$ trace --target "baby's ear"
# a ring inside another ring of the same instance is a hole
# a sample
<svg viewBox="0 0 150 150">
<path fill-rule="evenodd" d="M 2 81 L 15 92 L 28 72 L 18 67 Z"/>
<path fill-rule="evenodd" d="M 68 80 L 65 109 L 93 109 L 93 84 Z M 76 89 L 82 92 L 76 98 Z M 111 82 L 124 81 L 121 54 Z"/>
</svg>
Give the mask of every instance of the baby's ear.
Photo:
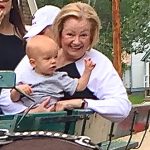
<svg viewBox="0 0 150 150">
<path fill-rule="evenodd" d="M 29 61 L 32 67 L 35 68 L 36 66 L 35 59 L 34 58 L 30 58 Z"/>
</svg>

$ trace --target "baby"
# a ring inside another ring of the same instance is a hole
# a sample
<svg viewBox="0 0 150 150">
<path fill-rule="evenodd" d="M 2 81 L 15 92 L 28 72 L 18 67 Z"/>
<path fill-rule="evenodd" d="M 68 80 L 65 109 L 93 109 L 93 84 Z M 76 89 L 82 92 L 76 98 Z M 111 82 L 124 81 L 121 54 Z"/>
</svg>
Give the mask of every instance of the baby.
<svg viewBox="0 0 150 150">
<path fill-rule="evenodd" d="M 29 59 L 29 61 L 33 69 L 28 72 L 23 74 L 19 82 L 16 87 L 21 90 L 35 100 L 36 104 L 40 103 L 47 98 L 51 99 L 50 100 L 50 106 L 54 104 L 60 99 L 64 96 L 64 92 L 71 94 L 69 95 L 73 95 L 75 91 L 81 91 L 85 89 L 88 83 L 91 73 L 95 66 L 95 64 L 90 60 L 92 59 L 85 59 L 85 67 L 84 71 L 82 75 L 79 79 L 76 78 L 74 79 L 68 76 L 66 72 L 60 72 L 56 71 L 57 67 L 57 61 L 59 61 L 57 57 L 60 49 L 59 48 L 56 42 L 52 39 L 46 36 L 42 35 L 36 35 L 27 41 L 26 49 L 26 53 Z M 17 101 L 21 100 L 24 104 L 24 105 L 28 107 L 34 103 L 26 97 L 22 97 L 22 96 L 19 92 L 12 88 L 11 93 L 11 97 L 12 101 Z"/>
</svg>

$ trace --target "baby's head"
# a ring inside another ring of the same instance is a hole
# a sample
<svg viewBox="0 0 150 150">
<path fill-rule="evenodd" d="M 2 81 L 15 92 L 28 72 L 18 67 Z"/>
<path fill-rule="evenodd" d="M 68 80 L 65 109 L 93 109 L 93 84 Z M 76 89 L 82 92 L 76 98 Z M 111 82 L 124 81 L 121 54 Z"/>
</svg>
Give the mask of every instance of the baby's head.
<svg viewBox="0 0 150 150">
<path fill-rule="evenodd" d="M 46 36 L 42 35 L 37 35 L 31 38 L 27 41 L 26 49 L 26 53 L 29 59 L 30 63 L 37 73 L 44 75 L 52 75 L 53 73 L 56 69 L 56 60 L 58 53 L 59 48 L 56 42 L 52 39 Z"/>
</svg>

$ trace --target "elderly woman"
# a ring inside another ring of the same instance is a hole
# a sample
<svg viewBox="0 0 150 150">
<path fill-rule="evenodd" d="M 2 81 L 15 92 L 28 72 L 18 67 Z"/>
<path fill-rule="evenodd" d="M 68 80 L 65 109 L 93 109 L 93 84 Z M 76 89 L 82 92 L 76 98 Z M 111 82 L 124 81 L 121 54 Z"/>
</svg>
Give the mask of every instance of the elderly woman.
<svg viewBox="0 0 150 150">
<path fill-rule="evenodd" d="M 96 66 L 92 72 L 88 86 L 85 91 L 80 93 L 76 92 L 72 97 L 66 94 L 63 101 L 59 101 L 56 106 L 56 110 L 62 110 L 69 107 L 78 108 L 82 107 L 91 109 L 106 118 L 115 121 L 119 121 L 127 117 L 131 109 L 131 104 L 128 99 L 126 91 L 121 80 L 113 66 L 111 62 L 103 54 L 92 48 L 95 45 L 99 38 L 99 30 L 101 26 L 99 18 L 97 14 L 93 8 L 87 4 L 79 2 L 75 2 L 77 3 L 72 3 L 67 5 L 63 7 L 61 11 L 56 18 L 53 25 L 55 37 L 61 49 L 58 57 L 59 61 L 58 63 L 60 71 L 66 71 L 72 77 L 80 77 L 84 69 L 84 58 L 91 58 L 96 64 Z M 71 100 L 65 100 L 69 98 Z"/>
</svg>

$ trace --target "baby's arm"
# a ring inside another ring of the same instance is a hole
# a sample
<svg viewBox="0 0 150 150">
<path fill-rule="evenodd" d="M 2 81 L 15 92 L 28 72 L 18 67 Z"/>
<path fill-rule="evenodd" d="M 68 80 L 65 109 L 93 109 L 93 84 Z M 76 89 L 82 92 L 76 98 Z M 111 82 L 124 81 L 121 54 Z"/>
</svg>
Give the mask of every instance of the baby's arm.
<svg viewBox="0 0 150 150">
<path fill-rule="evenodd" d="M 23 92 L 29 95 L 30 93 L 31 95 L 32 91 L 31 87 L 27 84 L 22 84 L 15 87 L 17 88 Z M 17 102 L 15 101 L 19 101 L 20 97 L 20 93 L 14 89 L 11 90 L 11 95 L 10 96 L 12 101 Z"/>
<path fill-rule="evenodd" d="M 83 74 L 79 80 L 78 81 L 78 85 L 76 89 L 76 91 L 82 91 L 86 88 L 89 81 L 90 76 L 92 71 L 94 68 L 96 64 L 92 62 L 93 61 L 89 58 L 85 58 L 87 59 L 84 59 L 85 63 L 85 68 Z"/>
</svg>

